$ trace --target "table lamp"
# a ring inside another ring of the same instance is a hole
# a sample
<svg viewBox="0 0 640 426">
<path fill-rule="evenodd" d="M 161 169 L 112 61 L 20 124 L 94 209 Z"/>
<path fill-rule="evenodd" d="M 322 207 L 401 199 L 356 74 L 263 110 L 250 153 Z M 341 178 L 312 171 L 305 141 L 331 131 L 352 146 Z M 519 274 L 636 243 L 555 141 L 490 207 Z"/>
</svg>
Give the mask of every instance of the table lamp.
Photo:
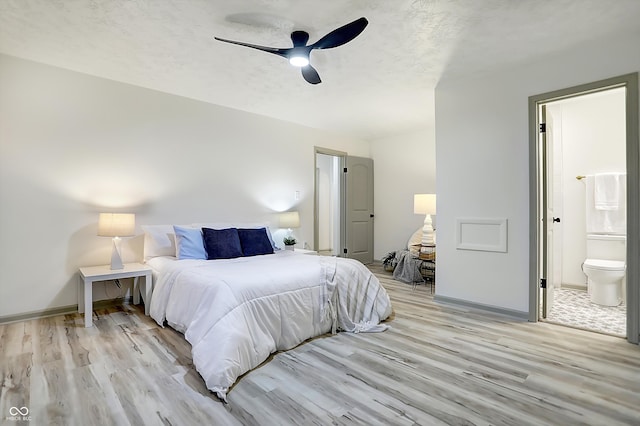
<svg viewBox="0 0 640 426">
<path fill-rule="evenodd" d="M 133 236 L 135 227 L 135 214 L 127 213 L 100 213 L 98 225 L 98 236 L 112 237 L 112 244 L 113 242 L 111 261 L 111 270 L 117 270 L 124 268 L 121 256 L 121 250 L 120 245 L 121 241 L 120 237 Z"/>
<path fill-rule="evenodd" d="M 298 228 L 300 225 L 300 220 L 298 211 L 292 211 L 280 213 L 279 218 L 279 228 L 287 228 L 287 235 L 285 238 L 285 245 L 287 245 L 286 240 L 290 240 L 294 239 L 292 235 L 292 228 Z"/>
<path fill-rule="evenodd" d="M 431 215 L 436 213 L 436 194 L 414 194 L 414 214 L 425 214 L 425 216 L 421 245 L 435 244 L 434 236 L 434 232 Z"/>
</svg>

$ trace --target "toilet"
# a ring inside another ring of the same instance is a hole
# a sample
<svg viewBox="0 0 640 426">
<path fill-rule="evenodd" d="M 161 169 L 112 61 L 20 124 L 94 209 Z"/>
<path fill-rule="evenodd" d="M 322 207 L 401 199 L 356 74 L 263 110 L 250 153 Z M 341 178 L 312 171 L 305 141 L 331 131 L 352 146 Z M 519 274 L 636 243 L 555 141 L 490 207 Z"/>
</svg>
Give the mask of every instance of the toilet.
<svg viewBox="0 0 640 426">
<path fill-rule="evenodd" d="M 593 303 L 606 306 L 618 306 L 623 300 L 623 284 L 626 268 L 626 235 L 600 234 L 587 234 L 587 258 L 583 264 L 582 269 L 587 277 L 588 292 Z"/>
</svg>

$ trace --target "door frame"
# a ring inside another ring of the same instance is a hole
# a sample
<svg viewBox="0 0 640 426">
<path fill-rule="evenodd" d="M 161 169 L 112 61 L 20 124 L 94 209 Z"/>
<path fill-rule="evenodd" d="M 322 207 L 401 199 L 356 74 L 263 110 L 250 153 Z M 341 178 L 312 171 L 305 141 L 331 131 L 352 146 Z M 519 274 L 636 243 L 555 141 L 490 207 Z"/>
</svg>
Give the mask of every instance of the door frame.
<svg viewBox="0 0 640 426">
<path fill-rule="evenodd" d="M 529 227 L 529 321 L 535 322 L 539 321 L 540 273 L 541 258 L 540 249 L 540 236 L 542 216 L 540 212 L 541 152 L 538 127 L 539 123 L 539 105 L 558 100 L 618 87 L 626 87 L 625 113 L 626 117 L 626 157 L 627 179 L 627 328 L 627 341 L 638 344 L 640 337 L 640 262 L 630 262 L 629 259 L 640 259 L 640 162 L 638 88 L 638 74 L 637 72 L 529 97 L 529 202 L 530 206 Z"/>
<path fill-rule="evenodd" d="M 314 146 L 314 250 L 318 252 L 319 246 L 319 217 L 318 206 L 319 184 L 317 177 L 317 155 L 321 154 L 340 158 L 340 166 L 343 170 L 346 166 L 346 159 L 348 154 L 345 152 Z M 339 236 L 339 241 L 336 243 L 338 247 L 338 256 L 342 257 L 344 256 L 342 248 L 346 245 L 346 213 L 345 209 L 346 201 L 345 180 L 344 173 L 340 173 L 340 179 L 339 188 L 340 192 L 339 199 L 340 207 Z"/>
</svg>

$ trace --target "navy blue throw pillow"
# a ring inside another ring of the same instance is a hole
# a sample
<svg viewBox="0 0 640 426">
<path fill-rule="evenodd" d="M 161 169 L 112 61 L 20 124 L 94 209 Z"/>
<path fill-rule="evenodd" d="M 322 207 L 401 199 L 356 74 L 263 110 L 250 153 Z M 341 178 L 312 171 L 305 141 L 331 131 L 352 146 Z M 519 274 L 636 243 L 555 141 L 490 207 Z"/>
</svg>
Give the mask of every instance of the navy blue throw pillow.
<svg viewBox="0 0 640 426">
<path fill-rule="evenodd" d="M 227 259 L 241 257 L 243 254 L 237 228 L 219 229 L 202 228 L 204 244 L 208 260 L 219 259 Z"/>
<path fill-rule="evenodd" d="M 245 256 L 251 256 L 269 254 L 273 254 L 274 252 L 272 245 L 269 239 L 265 228 L 260 228 L 256 229 L 237 229 L 244 257 Z"/>
</svg>

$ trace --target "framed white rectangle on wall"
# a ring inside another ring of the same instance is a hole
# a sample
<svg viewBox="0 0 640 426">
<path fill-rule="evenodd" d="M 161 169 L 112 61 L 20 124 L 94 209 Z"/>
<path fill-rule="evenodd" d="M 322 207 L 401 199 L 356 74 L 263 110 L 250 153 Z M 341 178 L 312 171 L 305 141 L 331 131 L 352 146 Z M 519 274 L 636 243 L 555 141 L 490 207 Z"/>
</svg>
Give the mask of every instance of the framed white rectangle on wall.
<svg viewBox="0 0 640 426">
<path fill-rule="evenodd" d="M 507 252 L 507 218 L 456 218 L 456 249 L 463 250 L 487 251 L 496 252 Z"/>
</svg>

